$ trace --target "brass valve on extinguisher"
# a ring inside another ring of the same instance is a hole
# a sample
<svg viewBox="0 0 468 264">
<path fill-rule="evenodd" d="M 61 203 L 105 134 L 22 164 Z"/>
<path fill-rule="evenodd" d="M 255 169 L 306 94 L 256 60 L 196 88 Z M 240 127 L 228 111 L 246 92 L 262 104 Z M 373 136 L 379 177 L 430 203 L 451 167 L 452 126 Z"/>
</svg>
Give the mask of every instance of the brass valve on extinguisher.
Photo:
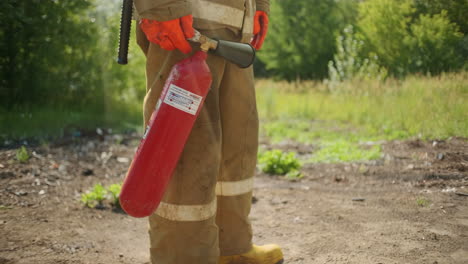
<svg viewBox="0 0 468 264">
<path fill-rule="evenodd" d="M 195 36 L 189 39 L 189 40 L 193 42 L 200 43 L 200 49 L 205 52 L 209 52 L 215 55 L 220 56 L 242 68 L 246 68 L 252 65 L 255 59 L 255 49 L 249 44 L 245 43 L 241 43 L 230 41 L 212 39 L 200 33 L 199 31 L 195 30 Z"/>
</svg>

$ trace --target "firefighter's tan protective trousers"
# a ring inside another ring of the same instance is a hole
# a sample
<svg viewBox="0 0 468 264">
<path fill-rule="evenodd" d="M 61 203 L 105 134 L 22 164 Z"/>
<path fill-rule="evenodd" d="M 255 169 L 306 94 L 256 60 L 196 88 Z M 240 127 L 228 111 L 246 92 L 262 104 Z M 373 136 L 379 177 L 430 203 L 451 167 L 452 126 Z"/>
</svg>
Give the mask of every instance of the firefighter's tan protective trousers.
<svg viewBox="0 0 468 264">
<path fill-rule="evenodd" d="M 252 248 L 252 232 L 248 217 L 251 207 L 253 176 L 255 171 L 258 142 L 258 120 L 255 97 L 253 74 L 253 68 L 242 69 L 219 57 L 209 55 L 207 61 L 213 77 L 213 83 L 200 114 L 189 137 L 162 202 L 157 210 L 149 219 L 150 228 L 149 232 L 151 245 L 150 251 L 152 264 L 217 264 L 219 255 L 232 255 L 244 253 Z M 153 44 L 148 44 L 143 41 L 138 41 L 147 57 L 147 93 L 144 103 L 144 116 L 145 124 L 149 120 L 172 66 L 187 56 L 178 51 L 166 51 Z M 241 37 L 228 30 L 222 29 L 201 33 L 220 39 L 238 41 Z"/>
</svg>

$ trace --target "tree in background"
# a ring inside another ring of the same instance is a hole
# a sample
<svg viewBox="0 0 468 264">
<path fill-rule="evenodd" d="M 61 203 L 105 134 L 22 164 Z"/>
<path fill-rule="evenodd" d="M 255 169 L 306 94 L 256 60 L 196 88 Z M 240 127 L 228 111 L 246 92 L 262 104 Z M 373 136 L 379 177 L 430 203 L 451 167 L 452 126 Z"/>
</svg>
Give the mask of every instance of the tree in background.
<svg viewBox="0 0 468 264">
<path fill-rule="evenodd" d="M 468 21 L 467 17 L 468 11 L 468 2 L 465 0 L 414 0 L 414 4 L 417 12 L 415 13 L 418 15 L 422 14 L 433 15 L 440 14 L 444 9 L 447 13 L 447 16 L 450 21 L 457 24 L 460 28 L 460 30 L 465 36 L 468 32 Z"/>
<path fill-rule="evenodd" d="M 369 51 L 374 51 L 379 57 L 381 63 L 393 73 L 403 74 L 406 70 L 406 66 L 410 62 L 411 52 L 408 46 L 408 31 L 411 21 L 411 14 L 415 11 L 410 0 L 369 0 L 360 4 L 359 9 L 359 14 L 358 27 L 364 36 L 364 40 Z"/>
<path fill-rule="evenodd" d="M 328 62 L 332 59 L 335 52 L 335 41 L 336 33 L 341 31 L 346 23 L 350 23 L 354 19 L 353 15 L 353 11 L 356 1 L 352 0 L 345 1 L 323 0 L 273 0 L 271 5 L 270 26 L 268 38 L 264 46 L 263 50 L 259 52 L 259 58 L 265 65 L 268 71 L 275 76 L 280 78 L 289 80 L 302 79 L 324 79 L 327 75 L 327 68 Z"/>
<path fill-rule="evenodd" d="M 465 62 L 464 69 L 468 69 L 468 27 L 468 20 L 466 17 L 468 13 L 468 2 L 465 0 L 415 0 L 415 6 L 417 10 L 417 15 L 423 14 L 434 15 L 441 14 L 444 10 L 447 12 L 447 16 L 450 21 L 457 24 L 460 28 L 460 32 L 464 35 L 463 40 L 458 44 L 457 51 L 461 57 Z"/>
<path fill-rule="evenodd" d="M 0 102 L 3 108 L 10 108 L 20 105 L 33 104 L 68 103 L 76 97 L 84 104 L 96 96 L 100 96 L 99 85 L 99 79 L 97 78 L 96 59 L 94 51 L 97 46 L 97 28 L 86 12 L 92 5 L 92 1 L 86 0 L 62 1 L 29 1 L 3 0 L 0 4 L 0 22 L 1 26 L 0 37 L 0 71 L 2 76 L 0 84 Z"/>
<path fill-rule="evenodd" d="M 368 0 L 360 3 L 358 26 L 360 31 L 363 35 L 368 50 L 376 53 L 380 59 L 381 64 L 388 69 L 391 74 L 398 76 L 403 76 L 410 73 L 426 73 L 437 74 L 441 72 L 459 69 L 463 66 L 463 56 L 457 52 L 462 41 L 463 35 L 456 24 L 450 21 L 447 15 L 447 11 L 442 10 L 440 14 L 422 14 L 415 8 L 413 0 Z"/>
<path fill-rule="evenodd" d="M 135 39 L 132 36 L 129 66 L 120 66 L 116 62 L 121 1 L 116 0 L 110 1 L 79 0 L 67 1 L 34 1 L 4 0 L 0 2 L 0 68 L 1 72 L 0 91 L 0 111 L 30 112 L 36 109 L 50 109 L 93 112 L 97 116 L 112 115 L 116 107 L 121 107 L 126 104 L 140 104 L 145 92 L 144 56 L 135 43 Z"/>
<path fill-rule="evenodd" d="M 409 72 L 418 72 L 436 74 L 443 72 L 460 69 L 463 65 L 463 55 L 459 52 L 458 45 L 462 42 L 463 34 L 458 31 L 459 27 L 455 23 L 451 23 L 447 17 L 447 13 L 444 9 L 440 14 L 431 15 L 427 14 L 421 14 L 416 22 L 412 24 L 410 29 L 411 35 L 408 40 L 409 47 L 412 52 L 412 56 L 411 65 L 409 65 Z"/>
</svg>

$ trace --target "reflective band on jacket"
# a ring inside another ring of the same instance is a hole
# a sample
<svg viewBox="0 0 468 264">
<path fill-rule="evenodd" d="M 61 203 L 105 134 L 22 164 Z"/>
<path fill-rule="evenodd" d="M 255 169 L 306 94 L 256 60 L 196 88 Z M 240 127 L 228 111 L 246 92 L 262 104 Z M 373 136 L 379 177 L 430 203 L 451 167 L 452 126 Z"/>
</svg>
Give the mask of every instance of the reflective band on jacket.
<svg viewBox="0 0 468 264">
<path fill-rule="evenodd" d="M 202 0 L 193 0 L 192 7 L 193 5 L 193 17 L 200 19 L 207 20 L 225 25 L 231 26 L 236 28 L 241 29 L 243 25 L 244 15 L 244 11 L 239 9 L 216 3 L 210 1 Z"/>
<path fill-rule="evenodd" d="M 253 183 L 254 179 L 253 178 L 249 178 L 244 180 L 238 181 L 230 181 L 232 182 L 224 181 L 218 181 L 216 187 L 216 195 L 221 196 L 235 196 L 244 194 L 252 191 L 253 187 Z"/>
<path fill-rule="evenodd" d="M 161 202 L 157 210 L 156 209 L 156 214 L 161 217 L 173 221 L 201 221 L 206 220 L 216 215 L 217 205 L 216 198 L 211 203 L 204 205 L 178 205 Z"/>
</svg>

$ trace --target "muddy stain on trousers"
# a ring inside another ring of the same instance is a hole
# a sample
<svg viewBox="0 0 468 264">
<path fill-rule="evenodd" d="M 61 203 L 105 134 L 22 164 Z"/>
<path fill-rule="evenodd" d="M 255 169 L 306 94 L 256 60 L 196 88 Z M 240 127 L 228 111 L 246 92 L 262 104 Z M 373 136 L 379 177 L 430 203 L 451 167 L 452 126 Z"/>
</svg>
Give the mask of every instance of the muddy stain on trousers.
<svg viewBox="0 0 468 264">
<path fill-rule="evenodd" d="M 217 264 L 219 255 L 232 255 L 244 253 L 252 248 L 252 231 L 248 216 L 251 208 L 252 190 L 257 156 L 258 138 L 258 118 L 256 106 L 253 73 L 252 67 L 243 70 L 220 57 L 209 55 L 207 61 L 213 77 L 213 82 L 202 109 L 190 135 L 161 204 L 153 215 L 149 217 L 150 251 L 152 264 Z M 137 30 L 138 41 L 147 58 L 146 72 L 147 80 L 147 92 L 143 106 L 145 126 L 149 120 L 171 69 L 173 65 L 188 56 L 178 51 L 167 51 L 154 44 L 148 44 L 141 32 Z M 207 36 L 224 40 L 239 41 L 242 36 L 227 29 L 201 31 Z"/>
</svg>

